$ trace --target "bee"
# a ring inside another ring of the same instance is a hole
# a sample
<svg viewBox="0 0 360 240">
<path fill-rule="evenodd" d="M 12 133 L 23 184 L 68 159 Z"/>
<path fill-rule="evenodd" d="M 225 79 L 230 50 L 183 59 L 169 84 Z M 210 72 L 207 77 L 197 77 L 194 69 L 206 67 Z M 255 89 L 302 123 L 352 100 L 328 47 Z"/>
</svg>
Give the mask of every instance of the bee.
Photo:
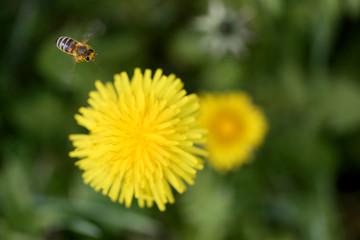
<svg viewBox="0 0 360 240">
<path fill-rule="evenodd" d="M 58 48 L 62 51 L 66 53 L 74 56 L 77 63 L 85 61 L 87 62 L 94 61 L 96 56 L 95 52 L 93 48 L 87 44 L 88 40 L 82 41 L 84 42 L 79 42 L 69 37 L 66 37 L 62 36 L 57 38 L 55 42 L 57 47 Z"/>
<path fill-rule="evenodd" d="M 103 35 L 107 27 L 98 19 L 93 20 L 88 26 L 86 31 L 83 37 L 84 41 L 79 42 L 72 38 L 62 36 L 57 38 L 55 42 L 57 47 L 62 51 L 68 54 L 73 55 L 77 63 L 82 62 L 88 62 L 93 61 L 96 65 L 95 58 L 96 54 L 93 48 L 87 44 L 90 39 L 96 35 Z"/>
</svg>

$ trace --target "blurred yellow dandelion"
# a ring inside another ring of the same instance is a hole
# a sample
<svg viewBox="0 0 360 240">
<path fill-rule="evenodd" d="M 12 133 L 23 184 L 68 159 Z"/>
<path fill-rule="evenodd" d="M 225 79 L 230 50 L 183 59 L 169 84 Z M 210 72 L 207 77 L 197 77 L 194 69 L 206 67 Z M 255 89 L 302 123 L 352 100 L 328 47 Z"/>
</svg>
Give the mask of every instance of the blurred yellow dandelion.
<svg viewBox="0 0 360 240">
<path fill-rule="evenodd" d="M 235 92 L 224 94 L 213 94 L 207 93 L 200 97 L 201 109 L 201 113 L 200 122 L 202 127 L 208 129 L 208 142 L 207 146 L 210 154 L 209 161 L 214 168 L 219 171 L 228 171 L 237 168 L 245 162 L 251 159 L 254 148 L 258 147 L 262 142 L 267 130 L 267 125 L 266 120 L 261 110 L 252 104 L 250 97 L 246 94 L 241 92 Z"/>
<path fill-rule="evenodd" d="M 88 129 L 90 134 L 79 134 L 71 135 L 70 139 L 76 149 L 70 153 L 71 157 L 81 158 L 75 164 L 84 171 L 83 178 L 85 183 L 89 183 L 96 191 L 102 190 L 103 194 L 108 196 L 114 201 L 119 201 L 129 207 L 135 197 L 140 207 L 146 206 L 151 207 L 155 202 L 161 211 L 165 211 L 165 204 L 175 202 L 170 185 L 182 194 L 186 189 L 185 183 L 192 184 L 197 171 L 203 167 L 203 162 L 200 156 L 204 156 L 208 153 L 197 145 L 205 142 L 206 131 L 198 127 L 199 100 L 195 94 L 186 95 L 182 81 L 173 74 L 166 76 L 162 75 L 162 70 L 157 70 L 152 78 L 150 69 L 142 73 L 139 69 L 135 69 L 134 75 L 130 82 L 127 74 L 123 72 L 114 76 L 114 84 L 109 82 L 104 85 L 98 80 L 95 84 L 97 90 L 90 92 L 89 107 L 79 109 L 80 114 L 75 115 L 78 124 Z"/>
</svg>

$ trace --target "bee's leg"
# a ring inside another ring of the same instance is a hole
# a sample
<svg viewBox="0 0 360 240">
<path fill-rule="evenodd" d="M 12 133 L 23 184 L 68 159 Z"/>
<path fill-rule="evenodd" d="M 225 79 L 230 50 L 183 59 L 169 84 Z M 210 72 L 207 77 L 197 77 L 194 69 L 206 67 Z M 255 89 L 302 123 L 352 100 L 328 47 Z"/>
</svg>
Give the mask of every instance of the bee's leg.
<svg viewBox="0 0 360 240">
<path fill-rule="evenodd" d="M 96 61 L 94 59 L 93 61 L 96 66 L 97 66 L 98 70 L 100 70 L 100 68 Z"/>
<path fill-rule="evenodd" d="M 77 59 L 75 58 L 74 58 L 72 70 L 72 74 L 74 74 L 76 67 L 77 63 Z"/>
<path fill-rule="evenodd" d="M 71 88 L 72 81 L 74 77 L 74 74 L 76 66 L 77 62 L 76 64 L 76 59 L 73 59 L 75 60 L 71 63 L 73 64 L 72 67 L 68 66 L 68 71 L 66 71 L 67 73 L 64 80 L 68 88 Z"/>
</svg>

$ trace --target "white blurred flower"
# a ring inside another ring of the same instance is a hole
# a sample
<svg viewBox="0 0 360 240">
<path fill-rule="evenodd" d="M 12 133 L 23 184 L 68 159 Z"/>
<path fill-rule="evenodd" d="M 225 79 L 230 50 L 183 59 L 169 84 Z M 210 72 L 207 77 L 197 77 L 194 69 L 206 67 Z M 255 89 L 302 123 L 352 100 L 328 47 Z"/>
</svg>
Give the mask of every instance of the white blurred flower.
<svg viewBox="0 0 360 240">
<path fill-rule="evenodd" d="M 210 51 L 216 57 L 221 57 L 229 52 L 235 56 L 238 57 L 247 50 L 246 43 L 250 40 L 251 34 L 246 25 L 251 17 L 251 15 L 247 8 L 237 11 L 225 7 L 223 3 L 219 1 L 211 1 L 209 4 L 209 10 L 207 15 L 202 16 L 195 18 L 194 25 L 195 29 L 204 33 L 205 35 L 201 41 L 201 45 Z"/>
</svg>

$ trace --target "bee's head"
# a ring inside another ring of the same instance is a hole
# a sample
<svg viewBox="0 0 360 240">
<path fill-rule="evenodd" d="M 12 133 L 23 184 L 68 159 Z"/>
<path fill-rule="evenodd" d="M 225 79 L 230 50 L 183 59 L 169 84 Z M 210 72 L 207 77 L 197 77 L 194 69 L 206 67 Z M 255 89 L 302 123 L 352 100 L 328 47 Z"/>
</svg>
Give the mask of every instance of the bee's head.
<svg viewBox="0 0 360 240">
<path fill-rule="evenodd" d="M 93 49 L 91 48 L 89 49 L 88 49 L 87 53 L 86 51 L 85 60 L 88 62 L 93 61 L 95 58 L 95 53 Z"/>
</svg>

